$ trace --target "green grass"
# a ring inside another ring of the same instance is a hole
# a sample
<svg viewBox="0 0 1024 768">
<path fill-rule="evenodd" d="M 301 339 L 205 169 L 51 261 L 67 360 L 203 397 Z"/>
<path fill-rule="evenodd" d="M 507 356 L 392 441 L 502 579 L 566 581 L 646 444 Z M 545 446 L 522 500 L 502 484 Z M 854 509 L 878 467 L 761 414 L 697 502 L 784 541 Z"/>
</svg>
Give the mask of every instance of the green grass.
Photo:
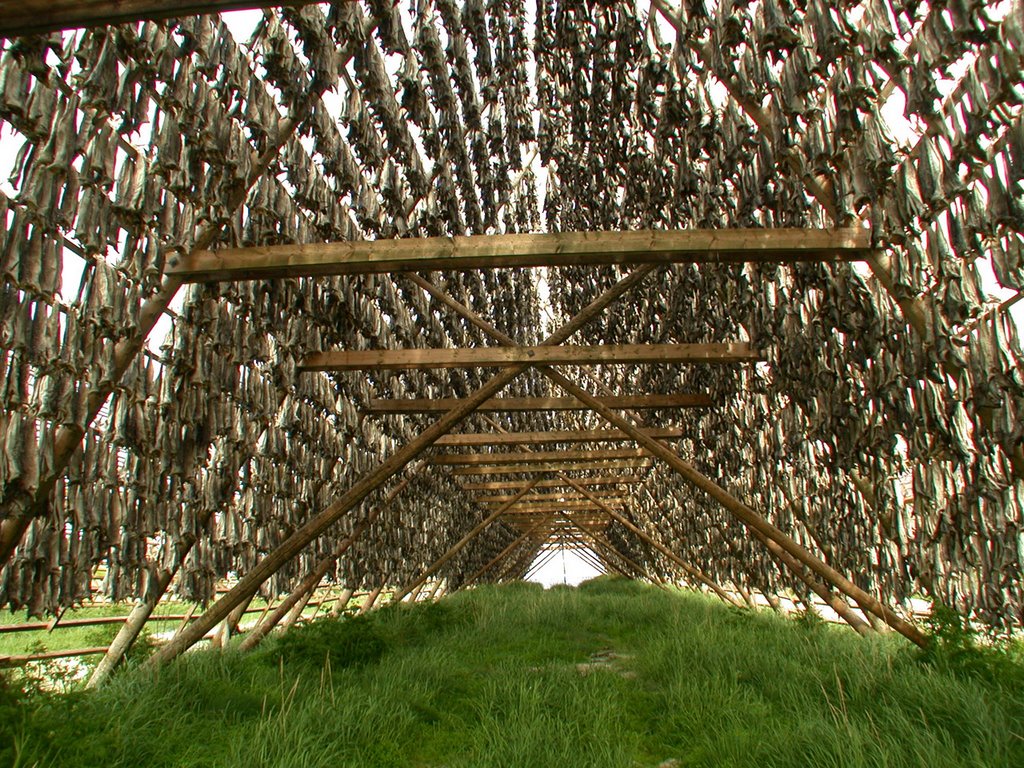
<svg viewBox="0 0 1024 768">
<path fill-rule="evenodd" d="M 269 640 L 254 653 L 198 651 L 161 670 L 127 669 L 99 691 L 56 696 L 6 690 L 0 697 L 0 764 L 17 766 L 408 766 L 561 768 L 619 766 L 745 766 L 1024 766 L 1024 668 L 1009 651 L 957 649 L 923 656 L 891 636 L 864 641 L 846 629 L 727 608 L 700 595 L 668 593 L 637 584 L 602 578 L 576 589 L 542 590 L 534 585 L 490 587 L 453 595 L 436 604 L 388 607 L 361 618 L 316 621 Z"/>
</svg>

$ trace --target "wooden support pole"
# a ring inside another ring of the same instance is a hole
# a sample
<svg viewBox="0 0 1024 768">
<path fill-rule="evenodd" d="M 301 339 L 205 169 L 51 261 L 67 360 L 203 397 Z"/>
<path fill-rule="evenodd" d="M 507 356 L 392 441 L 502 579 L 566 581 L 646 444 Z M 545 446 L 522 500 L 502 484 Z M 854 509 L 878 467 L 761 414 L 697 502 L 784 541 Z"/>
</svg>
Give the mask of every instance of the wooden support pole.
<svg viewBox="0 0 1024 768">
<path fill-rule="evenodd" d="M 626 409 L 664 409 L 706 407 L 714 405 L 708 394 L 651 394 L 600 398 L 607 407 Z M 588 410 L 573 398 L 563 397 L 496 397 L 482 403 L 477 410 L 481 412 L 531 412 L 554 411 L 580 411 Z M 369 415 L 444 413 L 459 404 L 459 398 L 400 398 L 396 399 L 371 399 L 362 411 Z"/>
<path fill-rule="evenodd" d="M 475 476 L 544 473 L 567 471 L 590 470 L 606 471 L 611 470 L 648 468 L 653 464 L 649 458 L 631 459 L 588 461 L 542 462 L 534 464 L 511 464 L 459 467 L 450 470 L 452 475 L 463 476 Z"/>
<path fill-rule="evenodd" d="M 570 501 L 586 500 L 585 496 L 575 491 L 567 492 L 535 493 L 528 497 L 527 501 L 531 503 L 538 502 Z M 621 491 L 616 490 L 592 491 L 594 496 L 601 498 L 610 504 L 628 501 Z M 479 504 L 488 504 L 503 503 L 514 497 L 509 494 L 491 495 L 478 496 L 473 500 Z"/>
<path fill-rule="evenodd" d="M 430 462 L 435 465 L 464 466 L 512 463 L 534 463 L 542 461 L 623 459 L 628 458 L 645 458 L 647 453 L 637 448 L 618 448 L 620 449 L 542 451 L 498 452 L 438 455 L 431 457 Z"/>
<path fill-rule="evenodd" d="M 509 516 L 553 511 L 578 512 L 597 512 L 602 509 L 589 500 L 533 503 L 531 499 L 526 499 L 516 504 L 505 513 Z M 603 498 L 602 503 L 611 506 L 621 507 L 623 503 L 619 500 Z"/>
<path fill-rule="evenodd" d="M 496 394 L 529 366 L 523 365 L 507 369 L 492 378 L 457 408 L 447 413 L 419 436 L 357 482 L 336 501 L 299 528 L 275 550 L 266 556 L 241 578 L 236 586 L 222 597 L 182 635 L 173 639 L 149 659 L 148 664 L 157 665 L 172 660 L 193 645 L 229 613 L 237 604 L 256 591 L 262 583 L 315 539 L 326 531 L 348 511 L 401 470 L 476 409 L 480 403 Z M 547 340 L 546 345 L 560 345 L 596 317 L 609 305 L 641 282 L 654 268 L 649 266 L 639 268 L 604 292 Z"/>
<path fill-rule="evenodd" d="M 821 582 L 806 573 L 803 565 L 773 541 L 759 534 L 758 537 L 775 557 L 793 572 L 809 589 L 820 597 L 824 603 L 833 609 L 854 631 L 863 636 L 872 635 L 873 631 L 869 624 L 856 615 L 848 604 L 836 595 Z"/>
<path fill-rule="evenodd" d="M 331 555 L 321 560 L 317 565 L 281 603 L 276 607 L 245 636 L 239 646 L 239 650 L 246 651 L 255 648 L 292 609 L 296 605 L 307 595 L 317 588 L 320 582 L 337 559 L 337 555 Z"/>
<path fill-rule="evenodd" d="M 654 581 L 643 567 L 611 545 L 607 540 L 570 520 L 581 536 L 605 554 L 606 558 L 619 559 L 627 567 L 633 571 L 633 576 L 623 573 L 628 578 L 646 578 L 650 581 Z"/>
<path fill-rule="evenodd" d="M 244 601 L 230 613 L 218 627 L 211 641 L 211 646 L 217 648 L 223 648 L 227 647 L 231 636 L 237 632 L 238 626 L 253 598 L 251 596 L 248 600 Z"/>
<path fill-rule="evenodd" d="M 189 282 L 331 275 L 445 271 L 492 268 L 623 264 L 644 265 L 687 263 L 784 263 L 812 261 L 862 260 L 872 253 L 869 233 L 862 229 L 819 230 L 803 228 L 740 229 L 648 230 L 434 237 L 235 248 L 193 253 L 170 264 L 167 271 Z"/>
<path fill-rule="evenodd" d="M 643 481 L 641 477 L 633 475 L 616 475 L 618 476 L 592 477 L 573 479 L 576 485 L 589 487 L 610 486 L 625 486 L 637 484 Z M 497 491 L 514 490 L 524 487 L 532 482 L 531 480 L 505 480 L 501 481 L 466 483 L 462 484 L 463 489 L 469 491 Z M 535 488 L 570 488 L 575 486 L 560 478 L 555 479 L 543 479 L 536 483 Z"/>
<path fill-rule="evenodd" d="M 735 607 L 742 607 L 734 598 L 727 593 L 712 579 L 699 569 L 683 560 L 668 548 L 654 539 L 636 525 L 617 512 L 609 510 L 609 514 L 618 522 L 631 531 L 678 566 L 691 578 L 703 584 L 713 591 L 723 601 Z"/>
<path fill-rule="evenodd" d="M 745 342 L 727 343 L 602 345 L 594 346 L 549 345 L 532 347 L 485 347 L 417 349 L 337 350 L 319 352 L 308 355 L 296 369 L 301 372 L 320 371 L 338 372 L 376 370 L 422 370 L 519 366 L 524 363 L 574 365 L 720 363 L 762 362 L 764 357 Z"/>
<path fill-rule="evenodd" d="M 668 446 L 645 435 L 628 421 L 602 405 L 587 392 L 559 373 L 549 368 L 539 367 L 545 375 L 568 393 L 580 399 L 614 426 L 633 435 L 639 444 L 656 457 L 664 461 L 692 484 L 712 497 L 750 528 L 760 532 L 841 592 L 875 613 L 894 629 L 919 646 L 926 647 L 928 643 L 926 636 L 910 623 L 811 553 L 748 506 L 737 499 L 682 459 Z"/>
<path fill-rule="evenodd" d="M 337 598 L 329 613 L 332 618 L 336 618 L 346 608 L 352 597 L 354 590 L 350 587 L 345 587 Z"/>
<path fill-rule="evenodd" d="M 281 627 L 282 631 L 286 631 L 297 623 L 322 582 L 322 578 L 317 584 L 304 595 L 300 599 L 290 610 L 281 623 Z M 319 610 L 319 604 L 316 609 Z"/>
<path fill-rule="evenodd" d="M 442 580 L 437 580 L 431 590 L 427 598 L 427 602 L 433 602 L 437 596 L 440 589 L 442 585 Z"/>
<path fill-rule="evenodd" d="M 390 504 L 401 494 L 424 465 L 420 463 L 387 494 L 380 504 L 355 525 L 350 535 L 339 544 L 333 554 L 323 559 L 277 608 L 257 624 L 241 643 L 240 650 L 250 650 L 260 643 L 273 628 L 306 596 L 306 601 L 341 556 L 351 547 Z"/>
<path fill-rule="evenodd" d="M 477 447 L 491 445 L 525 445 L 551 443 L 627 442 L 633 442 L 632 438 L 618 430 L 601 429 L 591 430 L 561 430 L 522 432 L 510 432 L 460 433 L 447 435 L 435 442 L 435 447 Z M 657 439 L 672 439 L 684 437 L 684 429 L 676 427 L 662 428 L 644 430 L 646 434 Z M 580 405 L 572 398 L 562 398 L 569 404 Z"/>
<path fill-rule="evenodd" d="M 510 507 L 532 490 L 532 486 L 528 486 L 519 493 L 516 498 L 499 507 L 475 526 L 449 549 L 446 553 L 429 567 L 418 577 L 398 591 L 393 598 L 393 602 L 399 602 L 415 588 L 436 572 L 454 557 L 472 540 L 488 526 L 497 519 Z"/>
<path fill-rule="evenodd" d="M 386 581 L 383 581 L 371 591 L 358 610 L 358 615 L 364 615 L 371 610 L 379 597 L 385 586 Z"/>
<path fill-rule="evenodd" d="M 528 580 L 530 576 L 535 574 L 547 564 L 557 553 L 557 549 L 552 549 L 544 554 L 534 561 L 532 565 L 527 568 L 526 572 L 523 576 L 523 580 Z M 537 546 L 539 551 L 540 542 Z M 503 573 L 499 579 L 504 576 Z"/>
<path fill-rule="evenodd" d="M 734 584 L 736 591 L 740 594 L 747 606 L 752 610 L 756 610 L 758 606 L 752 597 L 749 591 L 744 588 L 740 583 Z"/>
</svg>

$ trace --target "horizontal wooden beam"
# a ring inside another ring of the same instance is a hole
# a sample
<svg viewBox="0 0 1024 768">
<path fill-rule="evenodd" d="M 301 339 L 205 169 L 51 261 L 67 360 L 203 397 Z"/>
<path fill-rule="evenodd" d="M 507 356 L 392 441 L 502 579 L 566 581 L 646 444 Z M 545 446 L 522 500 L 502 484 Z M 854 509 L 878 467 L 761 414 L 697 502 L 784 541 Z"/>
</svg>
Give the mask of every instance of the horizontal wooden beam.
<svg viewBox="0 0 1024 768">
<path fill-rule="evenodd" d="M 571 484 L 560 478 L 543 479 L 536 483 L 532 480 L 508 480 L 484 482 L 470 482 L 460 485 L 465 491 L 493 491 L 514 490 L 529 486 L 537 488 L 571 488 Z M 612 486 L 636 484 L 643 481 L 644 477 L 629 475 L 618 475 L 614 476 L 579 478 L 573 481 L 576 485 L 588 487 L 601 486 Z"/>
<path fill-rule="evenodd" d="M 825 261 L 861 260 L 873 255 L 869 232 L 864 229 L 758 229 L 745 229 L 577 232 L 565 233 L 457 236 L 251 247 L 192 252 L 169 262 L 167 272 L 187 282 L 336 275 L 516 267 L 549 267 L 624 264 L 719 263 Z"/>
<path fill-rule="evenodd" d="M 275 3 L 240 0 L 15 0 L 0 4 L 0 37 L 8 38 L 16 36 L 47 33 L 60 30 L 91 26 L 105 26 L 141 20 L 160 19 L 268 7 Z M 295 6 L 310 4 L 316 0 L 290 0 L 288 4 Z"/>
<path fill-rule="evenodd" d="M 542 461 L 620 459 L 625 458 L 641 458 L 647 455 L 643 450 L 636 448 L 622 448 L 618 449 L 517 452 L 499 452 L 433 456 L 430 460 L 432 464 L 449 466 L 525 463 L 534 463 Z"/>
<path fill-rule="evenodd" d="M 381 350 L 338 350 L 310 354 L 298 366 L 299 371 L 419 370 L 461 368 L 508 367 L 526 363 L 542 365 L 642 364 L 737 363 L 762 361 L 764 357 L 746 342 L 721 343 L 575 346 L 487 347 Z"/>
<path fill-rule="evenodd" d="M 552 443 L 607 442 L 632 442 L 633 438 L 617 430 L 596 429 L 594 430 L 564 430 L 498 433 L 460 433 L 447 435 L 435 443 L 435 447 L 474 447 L 492 445 L 526 445 Z M 644 430 L 648 435 L 656 439 L 670 439 L 681 438 L 684 433 L 681 427 L 664 428 Z"/>
<path fill-rule="evenodd" d="M 530 501 L 582 500 L 589 497 L 579 492 L 564 492 L 537 493 L 524 497 Z M 486 495 L 474 497 L 474 501 L 480 504 L 487 504 L 502 503 L 512 500 L 514 496 L 501 494 L 503 495 Z M 590 496 L 601 498 L 613 498 L 625 500 L 622 490 L 615 489 L 609 490 L 597 490 L 590 492 Z"/>
<path fill-rule="evenodd" d="M 505 510 L 505 514 L 518 514 L 548 512 L 563 512 L 567 513 L 580 511 L 589 512 L 601 512 L 607 514 L 606 512 L 602 512 L 602 508 L 590 501 L 547 502 L 529 503 L 525 499 Z M 621 507 L 623 503 L 601 500 L 610 507 Z"/>
<path fill-rule="evenodd" d="M 450 471 L 456 475 L 478 475 L 509 474 L 587 470 L 602 470 L 643 468 L 651 465 L 651 459 L 623 459 L 623 460 L 564 462 L 539 462 L 535 464 L 508 464 L 485 466 L 455 467 Z"/>
<path fill-rule="evenodd" d="M 603 397 L 598 399 L 608 408 L 637 410 L 646 409 L 707 407 L 712 405 L 712 399 L 704 394 L 671 394 L 667 395 L 640 395 Z M 486 401 L 476 410 L 488 412 L 516 412 L 589 410 L 573 397 L 496 397 Z M 460 401 L 456 398 L 427 399 L 403 398 L 399 399 L 370 399 L 364 413 L 375 415 L 433 413 L 445 413 Z"/>
</svg>

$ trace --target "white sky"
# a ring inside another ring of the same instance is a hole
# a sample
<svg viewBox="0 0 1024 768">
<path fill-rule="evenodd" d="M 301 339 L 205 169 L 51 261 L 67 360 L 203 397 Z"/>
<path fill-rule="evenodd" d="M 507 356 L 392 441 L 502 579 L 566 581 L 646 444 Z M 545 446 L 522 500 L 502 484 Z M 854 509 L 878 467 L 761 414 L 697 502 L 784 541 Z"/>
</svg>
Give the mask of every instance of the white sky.
<svg viewBox="0 0 1024 768">
<path fill-rule="evenodd" d="M 562 550 L 541 567 L 530 577 L 529 581 L 539 583 L 546 587 L 550 587 L 554 584 L 568 584 L 574 587 L 583 581 L 603 574 L 573 550 Z M 549 553 L 543 551 L 540 557 L 531 564 L 531 568 Z"/>
</svg>

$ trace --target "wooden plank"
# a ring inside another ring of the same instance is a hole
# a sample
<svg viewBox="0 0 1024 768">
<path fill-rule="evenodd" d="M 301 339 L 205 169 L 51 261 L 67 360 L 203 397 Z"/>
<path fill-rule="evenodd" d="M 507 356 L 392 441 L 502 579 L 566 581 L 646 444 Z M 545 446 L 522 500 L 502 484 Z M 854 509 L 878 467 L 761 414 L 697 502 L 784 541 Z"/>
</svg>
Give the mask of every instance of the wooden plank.
<svg viewBox="0 0 1024 768">
<path fill-rule="evenodd" d="M 20 0 L 0 3 L 0 37 L 10 37 L 92 26 L 104 26 L 141 20 L 158 19 L 268 7 L 274 3 L 245 0 Z M 316 0 L 290 0 L 289 5 L 297 6 L 311 4 Z"/>
<path fill-rule="evenodd" d="M 562 479 L 555 478 L 542 480 L 535 485 L 536 488 L 566 488 L 578 486 L 595 487 L 593 486 L 624 485 L 636 484 L 644 481 L 643 477 L 628 475 L 618 475 L 616 476 L 580 478 L 571 483 Z M 502 481 L 480 482 L 471 482 L 463 484 L 462 488 L 468 491 L 494 491 L 513 490 L 521 488 L 532 483 L 532 480 L 504 480 Z"/>
<path fill-rule="evenodd" d="M 713 405 L 711 398 L 704 394 L 671 394 L 667 395 L 642 395 L 603 397 L 598 399 L 606 408 L 640 410 L 646 409 L 706 407 Z M 515 412 L 588 410 L 574 398 L 566 397 L 496 397 L 484 402 L 478 410 L 482 412 Z M 371 399 L 363 412 L 372 415 L 435 413 L 444 413 L 460 401 L 456 398 L 426 399 L 411 398 L 396 399 Z"/>
<path fill-rule="evenodd" d="M 647 459 L 627 459 L 619 460 L 580 462 L 540 462 L 536 464 L 479 466 L 480 467 L 457 467 L 451 470 L 452 474 L 459 475 L 534 474 L 532 473 L 586 470 L 610 470 L 643 468 L 651 466 L 651 461 Z"/>
<path fill-rule="evenodd" d="M 576 346 L 488 347 L 382 350 L 340 350 L 319 352 L 307 356 L 296 369 L 302 372 L 319 371 L 416 370 L 517 366 L 525 363 L 539 365 L 653 364 L 712 363 L 719 364 L 763 361 L 764 357 L 745 342 L 722 343 Z"/>
<path fill-rule="evenodd" d="M 533 503 L 524 498 L 507 509 L 507 513 L 550 512 L 596 511 L 600 509 L 591 501 L 585 500 L 581 501 L 547 502 Z M 609 500 L 601 500 L 610 507 L 621 507 L 624 502 Z"/>
<path fill-rule="evenodd" d="M 511 463 L 534 463 L 540 461 L 618 459 L 625 458 L 640 458 L 648 455 L 641 449 L 633 448 L 623 449 L 516 452 L 499 452 L 433 456 L 430 460 L 432 464 L 453 466 L 466 465 L 479 465 Z"/>
<path fill-rule="evenodd" d="M 574 491 L 568 492 L 536 493 L 527 498 L 531 501 L 578 500 L 588 498 L 582 494 Z M 488 495 L 475 497 L 474 502 L 481 504 L 488 504 L 501 503 L 513 499 L 511 495 L 504 494 L 502 495 Z M 612 490 L 591 491 L 591 496 L 602 498 L 613 498 L 626 499 L 620 490 Z"/>
<path fill-rule="evenodd" d="M 873 254 L 868 230 L 857 228 L 843 229 L 761 228 L 757 229 L 649 230 L 465 236 L 267 246 L 200 251 L 168 262 L 168 273 L 189 282 L 382 273 L 401 271 L 420 272 L 512 267 L 545 267 L 624 264 L 715 263 L 826 261 L 862 260 Z"/>
<path fill-rule="evenodd" d="M 435 443 L 435 447 L 475 447 L 491 445 L 526 445 L 552 443 L 615 442 L 632 442 L 633 438 L 617 430 L 597 429 L 595 430 L 562 430 L 502 433 L 460 433 L 448 435 Z M 684 437 L 684 429 L 677 427 L 644 430 L 646 434 L 656 439 L 672 439 Z"/>
</svg>

